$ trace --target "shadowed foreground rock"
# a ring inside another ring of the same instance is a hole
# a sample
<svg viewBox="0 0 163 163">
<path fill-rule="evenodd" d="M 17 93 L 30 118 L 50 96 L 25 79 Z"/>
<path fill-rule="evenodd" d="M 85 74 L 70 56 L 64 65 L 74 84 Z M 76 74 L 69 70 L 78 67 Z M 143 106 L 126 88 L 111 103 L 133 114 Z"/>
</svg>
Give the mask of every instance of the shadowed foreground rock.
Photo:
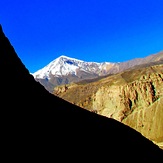
<svg viewBox="0 0 163 163">
<path fill-rule="evenodd" d="M 104 117 L 76 106 L 64 100 L 49 93 L 42 85 L 35 81 L 33 77 L 23 64 L 17 55 L 14 49 L 0 27 L 0 62 L 1 78 L 0 82 L 1 90 L 0 89 L 1 97 L 1 119 L 2 123 L 1 136 L 3 156 L 5 156 L 5 160 L 9 159 L 13 161 L 40 160 L 48 162 L 49 158 L 52 161 L 73 161 L 77 162 L 82 161 L 101 161 L 106 160 L 106 162 L 119 161 L 131 162 L 135 161 L 153 161 L 157 162 L 163 157 L 163 151 L 150 141 L 134 130 L 123 124 L 115 120 Z"/>
</svg>

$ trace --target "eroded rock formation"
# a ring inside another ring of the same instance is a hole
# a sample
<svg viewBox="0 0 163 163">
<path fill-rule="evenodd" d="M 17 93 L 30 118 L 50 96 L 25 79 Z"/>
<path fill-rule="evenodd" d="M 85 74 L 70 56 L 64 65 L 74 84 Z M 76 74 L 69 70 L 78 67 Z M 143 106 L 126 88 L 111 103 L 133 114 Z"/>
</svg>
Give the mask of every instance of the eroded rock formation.
<svg viewBox="0 0 163 163">
<path fill-rule="evenodd" d="M 84 84 L 80 84 L 72 86 L 67 86 L 67 92 L 63 92 L 61 91 L 59 95 L 63 98 L 84 108 L 92 111 L 104 116 L 115 119 L 135 129 L 149 139 L 158 144 L 163 143 L 163 73 L 162 64 L 156 64 L 156 65 L 144 67 L 137 68 L 130 70 L 111 76 L 107 77 L 95 82 Z M 75 95 L 80 98 L 74 101 L 68 94 Z"/>
<path fill-rule="evenodd" d="M 130 82 L 119 85 L 116 84 L 107 86 L 107 84 L 99 89 L 94 96 L 93 107 L 100 114 L 109 117 L 111 117 L 126 124 L 140 132 L 151 140 L 158 142 L 163 142 L 163 74 L 162 65 L 157 65 L 159 66 L 154 66 L 148 69 L 153 69 L 153 73 L 150 71 L 145 73 L 145 75 L 139 75 L 138 74 L 139 78 Z M 122 78 L 126 73 L 122 74 Z"/>
</svg>

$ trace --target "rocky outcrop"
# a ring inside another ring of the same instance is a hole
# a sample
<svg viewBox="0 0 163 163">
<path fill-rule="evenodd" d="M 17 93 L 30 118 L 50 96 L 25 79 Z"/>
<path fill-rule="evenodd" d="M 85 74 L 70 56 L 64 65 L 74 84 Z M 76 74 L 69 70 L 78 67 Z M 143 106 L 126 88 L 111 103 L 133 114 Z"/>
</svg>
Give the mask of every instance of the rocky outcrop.
<svg viewBox="0 0 163 163">
<path fill-rule="evenodd" d="M 153 66 L 144 66 L 133 69 L 128 70 L 118 74 L 109 76 L 95 81 L 72 84 L 66 86 L 67 89 L 65 90 L 65 86 L 56 87 L 55 89 L 60 97 L 77 105 L 83 108 L 107 117 L 115 119 L 133 128 L 142 134 L 149 139 L 158 144 L 162 144 L 163 140 L 163 68 L 162 70 L 163 65 L 162 63 L 158 64 L 153 64 Z"/>
<path fill-rule="evenodd" d="M 163 74 L 162 65 L 157 66 L 153 66 L 147 69 L 141 71 L 140 70 L 136 80 L 132 80 L 127 77 L 128 72 L 120 74 L 125 81 L 126 82 L 116 84 L 116 83 L 109 85 L 110 84 L 100 87 L 94 96 L 93 105 L 93 109 L 97 110 L 98 113 L 105 116 L 113 118 L 128 125 L 141 133 L 146 137 L 153 141 L 158 142 L 163 142 Z"/>
</svg>

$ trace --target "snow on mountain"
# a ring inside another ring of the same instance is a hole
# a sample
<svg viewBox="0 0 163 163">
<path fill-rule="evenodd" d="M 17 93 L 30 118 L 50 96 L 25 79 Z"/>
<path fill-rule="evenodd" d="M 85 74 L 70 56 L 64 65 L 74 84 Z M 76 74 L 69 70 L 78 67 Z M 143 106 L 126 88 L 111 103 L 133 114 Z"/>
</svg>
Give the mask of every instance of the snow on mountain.
<svg viewBox="0 0 163 163">
<path fill-rule="evenodd" d="M 63 55 L 56 59 L 51 62 L 46 66 L 32 74 L 36 80 L 37 81 L 41 83 L 49 92 L 53 92 L 55 86 L 72 83 L 73 82 L 77 82 L 88 79 L 92 79 L 111 74 L 115 74 L 126 70 L 135 66 L 146 64 L 154 63 L 155 61 L 160 62 L 161 62 L 163 57 L 162 52 L 158 53 L 158 54 L 145 57 L 146 58 L 138 58 L 124 62 L 118 62 L 114 63 L 108 62 L 103 62 L 99 63 L 95 62 L 87 62 L 77 59 L 68 57 Z"/>
<path fill-rule="evenodd" d="M 113 65 L 113 63 L 105 62 L 101 63 L 93 62 L 86 62 L 78 59 L 72 58 L 65 56 L 64 57 L 63 55 L 49 63 L 48 65 L 32 74 L 35 77 L 33 78 L 42 79 L 50 79 L 50 76 L 59 77 L 64 76 L 73 75 L 77 76 L 79 71 L 80 73 L 81 71 L 92 74 L 93 73 L 98 74 L 106 69 L 108 65 Z"/>
</svg>

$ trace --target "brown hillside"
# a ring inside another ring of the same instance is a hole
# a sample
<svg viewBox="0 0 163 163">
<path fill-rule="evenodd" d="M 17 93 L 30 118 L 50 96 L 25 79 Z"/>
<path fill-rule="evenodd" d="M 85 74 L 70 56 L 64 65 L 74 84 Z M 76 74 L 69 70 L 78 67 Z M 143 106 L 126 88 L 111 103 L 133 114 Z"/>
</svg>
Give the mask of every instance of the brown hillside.
<svg viewBox="0 0 163 163">
<path fill-rule="evenodd" d="M 143 134 L 144 136 L 158 144 L 163 144 L 163 70 L 163 66 L 162 62 L 152 63 L 153 66 L 146 65 L 137 67 L 134 69 L 129 70 L 115 75 L 109 76 L 99 80 L 86 83 L 86 82 L 67 85 L 67 89 L 63 91 L 64 86 L 62 86 L 55 88 L 54 93 L 57 93 L 58 96 L 64 99 L 85 109 L 90 110 L 104 116 L 115 119 L 123 123 L 128 125 Z"/>
</svg>

